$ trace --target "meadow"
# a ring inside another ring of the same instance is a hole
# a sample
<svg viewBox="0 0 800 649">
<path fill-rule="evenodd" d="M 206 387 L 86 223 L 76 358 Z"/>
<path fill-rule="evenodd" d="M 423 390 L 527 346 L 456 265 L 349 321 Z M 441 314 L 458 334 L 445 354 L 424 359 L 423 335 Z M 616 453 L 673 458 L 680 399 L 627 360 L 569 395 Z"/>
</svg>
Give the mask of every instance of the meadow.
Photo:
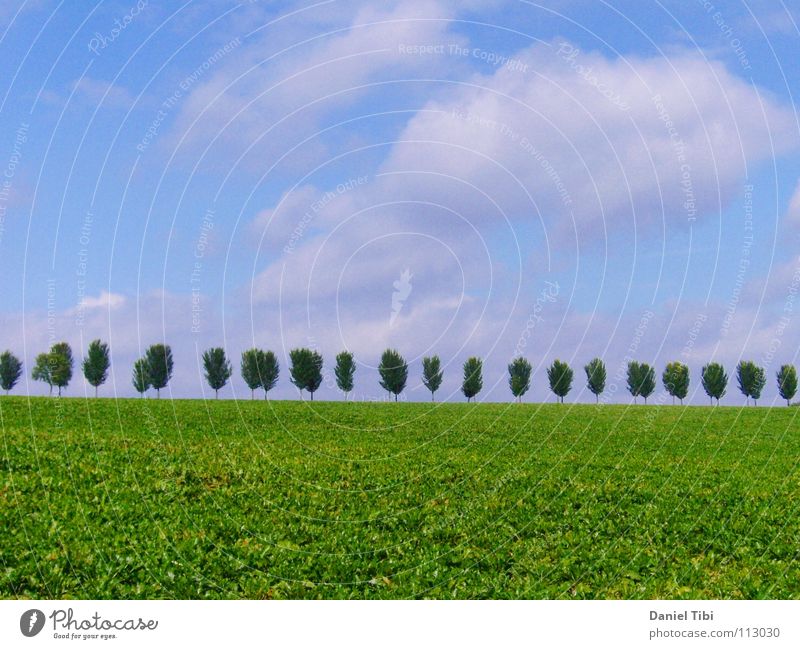
<svg viewBox="0 0 800 649">
<path fill-rule="evenodd" d="M 792 598 L 800 596 L 800 420 L 800 408 L 571 405 L 187 401 L 0 397 L 2 487 L 0 496 L 0 597 L 11 598 Z"/>
</svg>

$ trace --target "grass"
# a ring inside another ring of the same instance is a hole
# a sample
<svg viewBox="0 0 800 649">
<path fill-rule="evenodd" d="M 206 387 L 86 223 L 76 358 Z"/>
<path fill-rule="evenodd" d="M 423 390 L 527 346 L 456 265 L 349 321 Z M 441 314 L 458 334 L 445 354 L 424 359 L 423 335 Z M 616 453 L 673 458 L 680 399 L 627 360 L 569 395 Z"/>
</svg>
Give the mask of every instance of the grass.
<svg viewBox="0 0 800 649">
<path fill-rule="evenodd" d="M 0 492 L 0 597 L 15 598 L 790 598 L 798 596 L 800 521 L 800 430 L 795 416 L 800 409 L 484 404 L 405 404 L 47 399 L 0 398 L 2 482 Z"/>
</svg>

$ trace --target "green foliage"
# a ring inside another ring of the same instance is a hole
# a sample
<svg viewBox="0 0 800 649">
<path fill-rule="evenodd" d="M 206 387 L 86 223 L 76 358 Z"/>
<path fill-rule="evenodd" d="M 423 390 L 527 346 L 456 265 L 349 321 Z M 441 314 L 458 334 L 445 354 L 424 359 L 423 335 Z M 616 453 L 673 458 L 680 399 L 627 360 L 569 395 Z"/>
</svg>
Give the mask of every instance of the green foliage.
<svg viewBox="0 0 800 649">
<path fill-rule="evenodd" d="M 406 361 L 398 351 L 393 349 L 388 349 L 383 352 L 378 368 L 380 379 L 380 386 L 395 396 L 395 401 L 398 401 L 398 396 L 404 389 L 406 385 L 408 374 L 408 367 Z"/>
<path fill-rule="evenodd" d="M 711 400 L 716 399 L 718 405 L 720 399 L 725 395 L 728 381 L 728 377 L 722 365 L 715 363 L 711 363 L 702 367 L 702 384 L 705 391 Z"/>
<path fill-rule="evenodd" d="M 766 374 L 764 368 L 757 366 L 753 361 L 740 361 L 737 367 L 737 380 L 739 388 L 742 393 L 747 399 L 752 398 L 756 404 L 766 384 Z"/>
<path fill-rule="evenodd" d="M 265 399 L 267 399 L 269 391 L 273 389 L 278 381 L 280 372 L 279 363 L 274 352 L 268 350 L 259 354 L 259 370 L 261 377 L 261 386 L 265 392 Z M 321 374 L 322 362 L 322 358 L 318 357 L 320 372 Z"/>
<path fill-rule="evenodd" d="M 690 374 L 688 366 L 679 362 L 668 363 L 662 375 L 662 382 L 666 390 L 673 398 L 673 404 L 676 397 L 683 403 L 683 399 L 687 396 L 690 382 Z"/>
<path fill-rule="evenodd" d="M 547 373 L 551 391 L 560 399 L 563 404 L 563 399 L 569 392 L 571 388 L 573 377 L 573 371 L 568 364 L 556 359 L 547 370 Z"/>
<path fill-rule="evenodd" d="M 353 354 L 347 351 L 343 351 L 336 356 L 336 364 L 334 372 L 335 374 L 337 385 L 344 393 L 346 398 L 348 393 L 352 391 L 354 386 L 354 378 L 355 366 Z"/>
<path fill-rule="evenodd" d="M 232 367 L 223 348 L 217 347 L 205 351 L 202 358 L 205 376 L 206 380 L 211 388 L 215 391 L 215 398 L 218 398 L 218 391 L 226 385 L 232 374 Z"/>
<path fill-rule="evenodd" d="M 596 402 L 599 402 L 599 396 L 604 391 L 607 376 L 604 362 L 599 358 L 593 358 L 584 368 L 587 379 L 587 387 L 596 397 Z"/>
<path fill-rule="evenodd" d="M 462 392 L 467 397 L 468 402 L 478 394 L 482 388 L 483 384 L 482 379 L 482 362 L 480 358 L 474 357 L 469 357 L 463 366 L 463 371 Z"/>
<path fill-rule="evenodd" d="M 306 348 L 298 348 L 290 351 L 290 378 L 292 383 L 300 390 L 308 390 L 312 401 L 314 393 L 320 386 L 323 379 L 322 375 L 323 359 L 319 353 Z"/>
<path fill-rule="evenodd" d="M 532 368 L 530 363 L 523 357 L 517 357 L 508 365 L 509 379 L 509 386 L 514 397 L 521 402 L 521 397 L 527 392 L 530 387 Z"/>
<path fill-rule="evenodd" d="M 134 362 L 132 377 L 132 384 L 136 391 L 143 396 L 152 384 L 149 376 L 148 363 L 145 358 L 140 358 Z"/>
<path fill-rule="evenodd" d="M 53 381 L 51 372 L 50 357 L 48 353 L 42 353 L 37 355 L 31 376 L 33 380 L 47 383 L 50 389 L 50 394 L 52 394 Z"/>
<path fill-rule="evenodd" d="M 431 392 L 431 400 L 434 401 L 435 392 L 440 388 L 443 378 L 443 371 L 441 368 L 440 358 L 436 355 L 432 357 L 424 357 L 422 361 L 423 369 L 423 383 L 427 389 Z"/>
<path fill-rule="evenodd" d="M 778 389 L 781 397 L 787 401 L 787 405 L 791 405 L 791 400 L 797 392 L 798 382 L 796 368 L 792 365 L 782 365 L 776 376 L 778 385 Z"/>
<path fill-rule="evenodd" d="M 69 344 L 64 342 L 54 344 L 51 348 L 49 361 L 51 369 L 51 376 L 53 381 L 53 385 L 57 387 L 59 396 L 61 395 L 61 390 L 67 387 L 72 377 L 74 364 L 73 356 L 71 348 Z"/>
<path fill-rule="evenodd" d="M 670 408 L 632 409 L 623 405 L 517 408 L 504 404 L 408 404 L 275 402 L 271 407 L 244 402 L 125 399 L 64 399 L 56 410 L 48 399 L 9 396 L 2 399 L 3 435 L 2 469 L 8 492 L 0 500 L 0 597 L 7 599 L 403 599 L 421 597 L 451 599 L 796 599 L 797 559 L 800 442 L 794 409 L 687 408 L 678 415 Z"/>
<path fill-rule="evenodd" d="M 260 369 L 260 361 L 263 357 L 263 351 L 257 348 L 253 348 L 242 352 L 241 358 L 241 375 L 251 392 L 251 398 L 254 398 L 254 391 L 262 387 L 262 381 Z"/>
<path fill-rule="evenodd" d="M 154 344 L 147 349 L 144 357 L 147 363 L 147 372 L 151 386 L 157 390 L 157 397 L 160 398 L 160 390 L 168 385 L 173 373 L 173 359 L 170 346 L 162 344 Z"/>
<path fill-rule="evenodd" d="M 97 388 L 107 380 L 108 372 L 110 365 L 110 354 L 108 345 L 98 339 L 92 341 L 89 346 L 87 354 L 82 363 L 82 368 L 84 376 L 88 383 L 95 388 L 95 396 L 97 396 Z"/>
<path fill-rule="evenodd" d="M 22 374 L 22 362 L 11 352 L 7 350 L 0 354 L 0 388 L 8 394 L 17 383 Z"/>
<path fill-rule="evenodd" d="M 655 370 L 648 363 L 628 362 L 627 379 L 628 390 L 635 400 L 637 396 L 642 396 L 646 404 L 648 398 L 655 389 L 656 385 Z"/>
</svg>

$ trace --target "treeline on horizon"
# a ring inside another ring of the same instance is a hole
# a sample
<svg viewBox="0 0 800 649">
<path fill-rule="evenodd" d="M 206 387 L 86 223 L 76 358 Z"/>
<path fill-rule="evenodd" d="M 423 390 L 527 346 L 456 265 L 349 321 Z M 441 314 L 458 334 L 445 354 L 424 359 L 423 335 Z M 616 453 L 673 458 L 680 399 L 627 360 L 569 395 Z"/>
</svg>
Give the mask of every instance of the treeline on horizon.
<svg viewBox="0 0 800 649">
<path fill-rule="evenodd" d="M 143 396 L 153 387 L 160 399 L 160 389 L 167 387 L 173 373 L 173 357 L 170 345 L 154 344 L 133 364 L 132 383 L 135 390 Z M 51 396 L 55 387 L 59 396 L 73 378 L 74 362 L 72 350 L 67 342 L 52 344 L 50 351 L 37 355 L 31 378 L 49 384 Z M 263 389 L 265 399 L 278 382 L 281 367 L 274 352 L 253 348 L 242 352 L 240 370 L 254 400 L 256 390 Z M 290 351 L 290 381 L 301 391 L 309 391 L 311 400 L 323 381 L 323 358 L 319 352 L 306 348 L 297 348 Z M 379 384 L 397 400 L 408 381 L 408 364 L 398 350 L 388 349 L 383 352 L 378 368 Z M 98 389 L 107 379 L 110 366 L 110 350 L 107 343 L 94 339 L 81 363 L 82 374 L 98 395 Z M 216 398 L 233 374 L 233 367 L 223 347 L 205 350 L 202 358 L 205 377 Z M 742 394 L 756 405 L 767 383 L 765 370 L 752 361 L 740 361 L 735 369 L 738 386 Z M 645 404 L 656 388 L 656 370 L 649 364 L 632 361 L 627 364 L 627 389 L 634 398 L 643 397 Z M 689 391 L 690 375 L 688 366 L 678 361 L 666 364 L 661 379 L 667 393 L 682 403 Z M 701 384 L 713 405 L 726 395 L 729 379 L 722 364 L 712 362 L 702 367 Z M 511 393 L 519 403 L 531 385 L 532 365 L 520 355 L 508 364 L 508 382 Z M 568 364 L 557 359 L 546 369 L 550 389 L 562 404 L 572 387 L 575 372 Z M 344 351 L 336 355 L 334 371 L 337 386 L 347 398 L 354 387 L 356 365 L 352 352 Z M 483 388 L 482 359 L 472 356 L 463 365 L 462 392 L 470 402 Z M 9 350 L 0 354 L 0 386 L 8 395 L 22 376 L 22 362 Z M 586 386 L 598 401 L 605 389 L 607 376 L 605 364 L 600 358 L 594 358 L 584 367 Z M 432 402 L 444 379 L 439 356 L 422 358 L 422 382 L 431 393 Z M 798 386 L 796 367 L 786 364 L 776 374 L 778 393 L 790 406 Z"/>
</svg>

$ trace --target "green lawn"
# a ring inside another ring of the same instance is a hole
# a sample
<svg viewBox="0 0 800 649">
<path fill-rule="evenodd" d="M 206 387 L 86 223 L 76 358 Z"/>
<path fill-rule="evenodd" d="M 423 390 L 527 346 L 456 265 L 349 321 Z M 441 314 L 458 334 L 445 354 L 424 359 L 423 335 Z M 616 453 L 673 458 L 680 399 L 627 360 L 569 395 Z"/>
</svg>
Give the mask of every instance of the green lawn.
<svg viewBox="0 0 800 649">
<path fill-rule="evenodd" d="M 791 598 L 800 595 L 800 408 L 707 408 L 492 404 L 414 404 L 46 399 L 0 398 L 2 482 L 0 497 L 0 596 L 26 598 Z"/>
</svg>

